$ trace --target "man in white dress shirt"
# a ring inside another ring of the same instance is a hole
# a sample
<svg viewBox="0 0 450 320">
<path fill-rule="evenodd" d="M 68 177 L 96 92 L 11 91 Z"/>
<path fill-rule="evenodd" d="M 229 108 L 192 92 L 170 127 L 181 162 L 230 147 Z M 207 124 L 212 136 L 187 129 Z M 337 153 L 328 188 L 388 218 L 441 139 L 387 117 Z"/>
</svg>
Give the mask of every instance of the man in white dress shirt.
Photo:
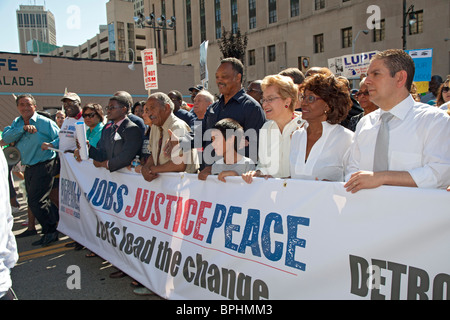
<svg viewBox="0 0 450 320">
<path fill-rule="evenodd" d="M 372 59 L 366 80 L 371 101 L 381 108 L 362 118 L 358 124 L 350 151 L 346 173 L 346 182 L 345 187 L 348 192 L 354 193 L 364 189 L 376 188 L 382 185 L 400 186 L 426 188 L 447 188 L 450 184 L 450 145 L 448 141 L 450 134 L 449 116 L 440 110 L 421 103 L 415 102 L 410 93 L 415 71 L 414 63 L 410 56 L 401 50 L 392 49 L 378 54 Z M 388 149 L 384 153 L 377 144 L 378 134 L 382 125 L 382 118 L 384 113 L 391 113 L 391 118 L 384 127 L 388 128 L 387 133 L 383 133 L 387 140 L 383 145 Z M 385 169 L 375 169 L 380 162 L 379 158 L 383 153 L 387 154 Z"/>
</svg>

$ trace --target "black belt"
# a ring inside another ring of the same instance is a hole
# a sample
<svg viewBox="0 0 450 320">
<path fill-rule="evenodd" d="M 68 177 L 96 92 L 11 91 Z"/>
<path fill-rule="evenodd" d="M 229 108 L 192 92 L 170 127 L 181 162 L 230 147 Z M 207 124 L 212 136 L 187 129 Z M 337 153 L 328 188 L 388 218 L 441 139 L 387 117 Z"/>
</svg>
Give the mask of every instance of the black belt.
<svg viewBox="0 0 450 320">
<path fill-rule="evenodd" d="M 38 163 L 33 165 L 25 165 L 25 168 L 32 168 L 40 165 L 44 165 L 50 162 L 51 161 L 52 161 L 56 158 L 54 158 L 44 161 Z"/>
</svg>

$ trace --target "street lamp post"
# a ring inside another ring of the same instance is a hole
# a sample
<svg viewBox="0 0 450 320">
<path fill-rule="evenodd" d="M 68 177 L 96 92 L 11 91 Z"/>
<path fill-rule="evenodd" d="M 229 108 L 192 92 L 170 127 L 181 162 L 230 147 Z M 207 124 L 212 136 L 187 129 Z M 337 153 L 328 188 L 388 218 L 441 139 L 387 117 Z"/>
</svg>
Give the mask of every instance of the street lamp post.
<svg viewBox="0 0 450 320">
<path fill-rule="evenodd" d="M 417 22 L 414 9 L 414 5 L 411 5 L 407 10 L 407 5 L 406 0 L 403 0 L 403 23 L 402 27 L 403 37 L 402 36 L 403 42 L 403 50 L 406 50 L 407 46 L 407 38 L 406 32 L 408 21 L 408 16 L 409 18 L 409 24 L 410 26 L 416 23 Z"/>
<path fill-rule="evenodd" d="M 155 18 L 155 14 L 151 13 L 149 17 L 145 17 L 142 13 L 139 13 L 137 17 L 134 17 L 135 22 L 138 27 L 143 28 L 149 28 L 154 29 L 157 33 L 157 43 L 158 59 L 158 63 L 161 63 L 162 59 L 161 57 L 161 53 L 160 34 L 161 30 L 174 30 L 176 25 L 176 20 L 173 15 L 169 20 L 163 15 L 156 19 Z"/>
</svg>

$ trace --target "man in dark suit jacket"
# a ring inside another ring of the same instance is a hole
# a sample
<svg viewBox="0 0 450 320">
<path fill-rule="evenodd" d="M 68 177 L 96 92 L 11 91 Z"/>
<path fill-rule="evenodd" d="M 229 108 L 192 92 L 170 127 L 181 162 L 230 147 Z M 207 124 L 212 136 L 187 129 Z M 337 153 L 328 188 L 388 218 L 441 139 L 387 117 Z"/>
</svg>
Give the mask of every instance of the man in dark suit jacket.
<svg viewBox="0 0 450 320">
<path fill-rule="evenodd" d="M 127 117 L 129 105 L 127 100 L 119 96 L 114 96 L 110 98 L 108 106 L 106 108 L 108 120 L 111 120 L 104 128 L 100 139 L 96 147 L 90 146 L 89 151 L 89 157 L 93 159 L 94 166 L 99 167 L 103 167 L 113 172 L 130 165 L 132 161 L 139 153 L 141 149 L 143 141 L 142 133 L 138 126 Z M 76 159 L 79 160 L 78 151 L 75 154 Z"/>
</svg>

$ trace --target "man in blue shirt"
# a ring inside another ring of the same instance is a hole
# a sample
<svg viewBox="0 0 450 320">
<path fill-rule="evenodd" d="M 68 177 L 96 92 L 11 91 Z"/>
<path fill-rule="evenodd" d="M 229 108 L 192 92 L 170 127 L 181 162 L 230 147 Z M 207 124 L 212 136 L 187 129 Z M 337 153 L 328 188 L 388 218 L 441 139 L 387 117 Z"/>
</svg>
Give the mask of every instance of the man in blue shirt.
<svg viewBox="0 0 450 320">
<path fill-rule="evenodd" d="M 227 58 L 222 60 L 216 72 L 216 83 L 221 94 L 219 100 L 209 106 L 205 115 L 202 121 L 202 126 L 195 129 L 193 135 L 179 138 L 171 133 L 171 143 L 165 147 L 165 153 L 169 155 L 172 147 L 179 142 L 184 150 L 190 147 L 200 148 L 199 143 L 202 142 L 203 152 L 203 157 L 201 165 L 202 170 L 199 175 L 199 179 L 205 179 L 210 173 L 211 166 L 216 159 L 211 143 L 211 138 L 210 131 L 218 121 L 226 118 L 230 118 L 237 121 L 243 127 L 247 140 L 247 145 L 245 148 L 245 156 L 251 158 L 255 163 L 257 160 L 257 150 L 259 131 L 266 121 L 265 114 L 260 104 L 254 99 L 246 93 L 242 86 L 243 72 L 243 66 L 242 62 L 235 58 Z"/>
<path fill-rule="evenodd" d="M 12 125 L 6 128 L 3 133 L 3 140 L 7 143 L 16 142 L 16 147 L 20 150 L 22 165 L 25 165 L 25 184 L 28 197 L 28 205 L 34 215 L 42 227 L 42 238 L 32 244 L 46 246 L 53 242 L 58 240 L 57 223 L 59 219 L 58 209 L 50 200 L 49 195 L 53 185 L 53 170 L 56 154 L 53 150 L 42 150 L 41 145 L 46 142 L 50 142 L 58 138 L 59 128 L 54 121 L 38 114 L 36 111 L 36 102 L 32 95 L 28 94 L 17 96 L 16 103 L 20 116 L 13 121 Z"/>
</svg>

